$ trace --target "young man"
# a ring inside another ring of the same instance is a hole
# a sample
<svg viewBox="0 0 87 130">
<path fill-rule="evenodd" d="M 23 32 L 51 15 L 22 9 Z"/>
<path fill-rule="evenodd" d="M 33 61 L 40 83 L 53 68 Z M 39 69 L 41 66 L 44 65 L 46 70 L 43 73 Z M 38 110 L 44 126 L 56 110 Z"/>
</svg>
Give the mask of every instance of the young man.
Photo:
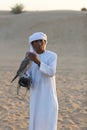
<svg viewBox="0 0 87 130">
<path fill-rule="evenodd" d="M 56 70 L 57 61 L 57 57 L 56 53 L 55 53 L 51 51 L 46 50 L 47 40 L 47 35 L 41 32 L 36 32 L 29 37 L 29 41 L 30 49 L 32 49 L 32 52 L 29 53 L 29 57 L 33 62 L 32 66 L 31 67 L 27 72 L 27 75 L 31 76 L 32 80 L 32 86 L 30 89 L 30 129 L 28 130 L 57 130 L 58 111 L 58 104 L 56 90 L 55 76 Z"/>
</svg>

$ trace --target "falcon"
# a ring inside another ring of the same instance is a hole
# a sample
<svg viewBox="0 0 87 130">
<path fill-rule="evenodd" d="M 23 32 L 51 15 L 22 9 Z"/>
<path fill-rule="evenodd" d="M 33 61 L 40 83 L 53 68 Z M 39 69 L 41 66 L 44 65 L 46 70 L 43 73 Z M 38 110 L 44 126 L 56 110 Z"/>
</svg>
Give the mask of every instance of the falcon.
<svg viewBox="0 0 87 130">
<path fill-rule="evenodd" d="M 26 52 L 25 58 L 23 59 L 20 65 L 18 70 L 17 71 L 15 76 L 12 80 L 11 82 L 12 82 L 18 77 L 22 77 L 31 66 L 32 65 L 32 61 L 30 60 L 28 55 L 29 53 L 30 52 Z"/>
</svg>

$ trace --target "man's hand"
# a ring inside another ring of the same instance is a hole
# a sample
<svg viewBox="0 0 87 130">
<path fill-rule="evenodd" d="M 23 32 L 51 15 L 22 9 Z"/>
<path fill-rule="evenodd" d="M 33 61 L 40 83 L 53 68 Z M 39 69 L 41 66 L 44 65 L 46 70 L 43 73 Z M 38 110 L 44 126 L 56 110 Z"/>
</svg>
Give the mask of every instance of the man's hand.
<svg viewBox="0 0 87 130">
<path fill-rule="evenodd" d="M 39 67 L 40 65 L 40 61 L 37 55 L 33 53 L 30 52 L 29 55 L 30 60 L 34 61 L 37 65 L 38 64 Z"/>
</svg>

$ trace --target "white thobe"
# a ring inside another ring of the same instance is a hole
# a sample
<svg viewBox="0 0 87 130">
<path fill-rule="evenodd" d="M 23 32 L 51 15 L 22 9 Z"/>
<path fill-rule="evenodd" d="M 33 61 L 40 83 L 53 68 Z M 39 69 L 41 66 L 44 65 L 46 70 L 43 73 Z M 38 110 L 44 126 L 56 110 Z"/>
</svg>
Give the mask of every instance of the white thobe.
<svg viewBox="0 0 87 130">
<path fill-rule="evenodd" d="M 30 123 L 29 130 L 57 130 L 58 111 L 58 102 L 57 98 L 56 89 L 55 77 L 57 61 L 57 57 L 56 53 L 49 51 L 46 50 L 45 52 L 39 55 L 38 55 L 41 62 L 40 67 L 38 67 L 38 65 L 34 63 L 33 63 L 31 67 L 27 72 L 28 75 L 31 75 L 32 79 L 32 87 L 30 89 Z"/>
</svg>

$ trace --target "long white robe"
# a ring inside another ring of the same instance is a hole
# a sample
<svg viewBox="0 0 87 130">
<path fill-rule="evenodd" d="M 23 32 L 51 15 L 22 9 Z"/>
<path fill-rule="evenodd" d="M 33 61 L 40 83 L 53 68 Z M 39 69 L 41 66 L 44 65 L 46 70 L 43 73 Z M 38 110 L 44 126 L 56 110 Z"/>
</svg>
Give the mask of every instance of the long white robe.
<svg viewBox="0 0 87 130">
<path fill-rule="evenodd" d="M 58 111 L 58 102 L 57 98 L 56 89 L 55 77 L 57 61 L 57 57 L 56 53 L 49 51 L 46 50 L 45 52 L 39 55 L 38 55 L 41 62 L 41 64 L 39 68 L 38 65 L 34 63 L 33 62 L 32 66 L 27 72 L 28 75 L 31 75 L 32 79 L 32 86 L 30 90 L 30 123 L 29 130 L 57 130 Z"/>
</svg>

